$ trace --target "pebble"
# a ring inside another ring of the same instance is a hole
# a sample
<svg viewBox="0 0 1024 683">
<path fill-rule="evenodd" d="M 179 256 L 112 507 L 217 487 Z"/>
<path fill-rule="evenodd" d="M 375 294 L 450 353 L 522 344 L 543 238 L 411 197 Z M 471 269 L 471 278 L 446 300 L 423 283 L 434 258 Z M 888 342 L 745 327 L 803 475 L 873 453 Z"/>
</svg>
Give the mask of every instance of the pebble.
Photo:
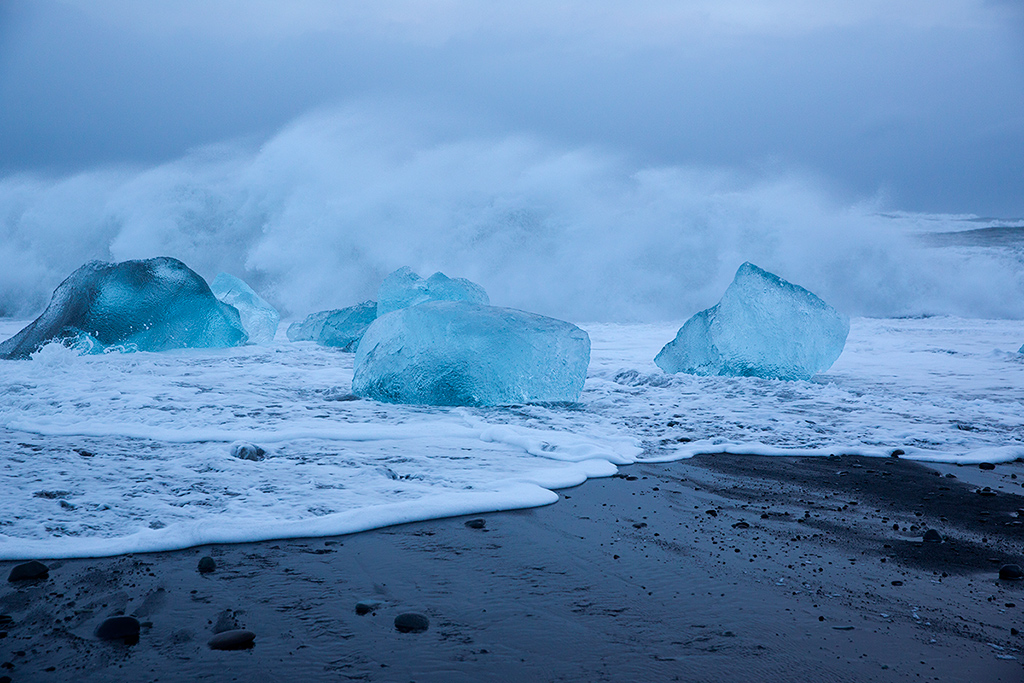
<svg viewBox="0 0 1024 683">
<path fill-rule="evenodd" d="M 371 600 L 364 600 L 356 603 L 355 610 L 356 614 L 362 616 L 374 611 L 381 605 L 381 601 Z"/>
<path fill-rule="evenodd" d="M 987 462 L 978 463 L 981 470 L 995 470 L 995 464 Z"/>
<path fill-rule="evenodd" d="M 427 617 L 421 614 L 415 613 L 404 613 L 397 616 L 394 621 L 396 630 L 402 633 L 420 633 L 429 629 L 429 621 Z"/>
<path fill-rule="evenodd" d="M 8 581 L 13 582 L 25 580 L 40 579 L 48 578 L 48 567 L 42 563 L 37 561 L 31 561 L 26 563 L 20 564 L 14 567 L 9 574 Z"/>
<path fill-rule="evenodd" d="M 200 574 L 212 573 L 216 568 L 216 562 L 211 556 L 205 556 L 199 560 L 197 568 Z"/>
<path fill-rule="evenodd" d="M 215 650 L 237 650 L 248 649 L 253 647 L 256 635 L 253 632 L 242 629 L 236 629 L 219 633 L 212 638 L 208 643 L 209 648 Z"/>
<path fill-rule="evenodd" d="M 905 451 L 902 449 L 897 448 L 891 452 L 890 457 L 894 458 L 898 458 L 900 456 L 905 455 Z"/>
<path fill-rule="evenodd" d="M 476 529 L 483 529 L 486 525 L 486 521 L 481 518 L 467 520 L 464 524 L 467 528 Z"/>
<path fill-rule="evenodd" d="M 734 524 L 733 523 L 732 528 L 742 529 L 746 529 L 750 528 L 750 524 L 744 521 L 740 521 Z"/>
<path fill-rule="evenodd" d="M 1006 564 L 1001 567 L 999 571 L 999 578 L 1005 580 L 1019 580 L 1024 578 L 1024 573 L 1019 565 L 1013 564 Z"/>
<path fill-rule="evenodd" d="M 923 541 L 926 542 L 939 543 L 943 542 L 943 538 L 941 534 L 935 529 L 928 529 L 923 536 Z"/>
<path fill-rule="evenodd" d="M 116 616 L 105 619 L 98 627 L 95 632 L 95 636 L 100 639 L 106 641 L 122 641 L 129 645 L 137 643 L 139 639 L 140 627 L 139 621 L 133 617 L 129 616 Z"/>
<path fill-rule="evenodd" d="M 232 456 L 243 460 L 256 461 L 261 461 L 265 459 L 266 450 L 257 445 L 249 443 L 240 443 L 233 446 L 231 452 Z"/>
</svg>

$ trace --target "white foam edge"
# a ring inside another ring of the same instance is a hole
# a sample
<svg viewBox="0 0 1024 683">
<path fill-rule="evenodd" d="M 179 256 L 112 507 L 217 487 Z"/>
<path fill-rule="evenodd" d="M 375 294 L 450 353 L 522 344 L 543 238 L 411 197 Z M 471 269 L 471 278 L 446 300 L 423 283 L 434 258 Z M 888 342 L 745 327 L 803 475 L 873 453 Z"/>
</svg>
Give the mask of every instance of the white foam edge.
<svg viewBox="0 0 1024 683">
<path fill-rule="evenodd" d="M 676 446 L 670 452 L 660 455 L 636 458 L 636 462 L 651 463 L 671 462 L 700 455 L 728 454 L 735 455 L 772 456 L 825 457 L 839 455 L 853 455 L 880 458 L 890 458 L 895 448 L 875 448 L 832 446 L 815 448 L 786 448 L 757 443 L 714 443 L 707 441 L 695 441 Z M 908 460 L 954 464 L 1003 463 L 1024 459 L 1024 446 L 986 447 L 971 450 L 956 454 L 935 451 L 908 446 L 900 448 L 905 452 L 898 457 Z"/>
</svg>

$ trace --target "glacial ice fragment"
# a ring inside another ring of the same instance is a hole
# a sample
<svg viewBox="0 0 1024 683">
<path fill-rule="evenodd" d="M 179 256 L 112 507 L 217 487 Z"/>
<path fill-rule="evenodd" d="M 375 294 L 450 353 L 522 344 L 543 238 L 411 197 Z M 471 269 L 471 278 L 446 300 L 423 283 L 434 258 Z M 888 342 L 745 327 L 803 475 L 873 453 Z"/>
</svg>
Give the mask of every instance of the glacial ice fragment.
<svg viewBox="0 0 1024 683">
<path fill-rule="evenodd" d="M 321 345 L 340 348 L 344 351 L 354 351 L 367 328 L 377 318 L 377 302 L 367 301 L 359 304 L 341 309 L 322 311 L 311 314 L 302 321 L 291 324 L 286 332 L 290 341 L 314 341 Z"/>
<path fill-rule="evenodd" d="M 489 305 L 489 298 L 485 290 L 479 285 L 463 278 L 449 278 L 439 271 L 425 280 L 405 265 L 387 276 L 379 287 L 377 315 L 381 316 L 393 311 L 429 301 L 464 301 L 469 303 Z"/>
<path fill-rule="evenodd" d="M 227 273 L 219 273 L 211 284 L 211 292 L 221 301 L 234 307 L 239 311 L 241 322 L 250 342 L 260 344 L 271 342 L 276 334 L 280 318 L 280 314 L 242 280 Z"/>
<path fill-rule="evenodd" d="M 849 330 L 849 320 L 812 293 L 750 263 L 743 263 L 718 304 L 691 317 L 655 358 L 656 364 L 668 373 L 682 372 L 701 375 L 751 376 L 791 380 L 810 379 L 815 373 L 828 369 L 842 353 Z"/>
<path fill-rule="evenodd" d="M 369 327 L 358 347 L 354 365 L 353 394 L 390 403 L 487 406 L 540 402 L 576 402 L 580 397 L 589 364 L 590 344 L 588 333 L 569 323 L 522 311 L 463 302 L 431 301 L 382 315 Z"/>
<path fill-rule="evenodd" d="M 57 287 L 46 310 L 34 321 L 13 337 L 0 344 L 0 359 L 25 359 L 49 341 L 73 342 L 96 352 L 115 345 L 134 350 L 149 351 L 196 347 L 229 347 L 244 343 L 247 338 L 237 309 L 218 300 L 203 279 L 179 260 L 167 257 L 117 263 L 91 262 L 79 268 Z"/>
</svg>

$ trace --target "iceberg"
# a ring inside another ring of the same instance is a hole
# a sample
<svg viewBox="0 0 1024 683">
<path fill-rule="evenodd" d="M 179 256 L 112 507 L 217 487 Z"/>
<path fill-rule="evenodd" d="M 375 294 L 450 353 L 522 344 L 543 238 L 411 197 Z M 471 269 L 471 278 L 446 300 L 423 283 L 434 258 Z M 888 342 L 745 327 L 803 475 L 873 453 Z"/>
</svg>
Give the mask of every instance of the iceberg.
<svg viewBox="0 0 1024 683">
<path fill-rule="evenodd" d="M 842 353 L 849 330 L 849 319 L 812 293 L 748 262 L 742 265 L 718 304 L 691 317 L 655 358 L 655 363 L 666 372 L 705 375 L 751 376 L 789 380 L 810 379 L 814 374 L 828 369 Z"/>
<path fill-rule="evenodd" d="M 436 405 L 496 406 L 537 402 L 577 402 L 585 381 L 590 355 L 589 335 L 571 323 L 517 310 L 463 302 L 432 301 L 394 311 L 378 318 L 367 330 L 356 351 L 352 389 L 355 395 L 385 402 Z"/>
<path fill-rule="evenodd" d="M 226 273 L 219 273 L 211 284 L 211 291 L 217 299 L 236 308 L 240 315 L 242 325 L 252 343 L 261 344 L 273 341 L 280 321 L 280 314 L 254 291 L 243 280 Z"/>
<path fill-rule="evenodd" d="M 97 353 L 116 345 L 128 350 L 159 351 L 177 348 L 228 347 L 245 343 L 247 339 L 238 311 L 233 307 L 218 300 L 203 279 L 179 260 L 167 257 L 111 263 L 93 261 L 79 268 L 57 287 L 47 308 L 38 318 L 13 337 L 0 344 L 0 359 L 25 359 L 48 342 L 59 340 Z"/>
<path fill-rule="evenodd" d="M 340 348 L 344 351 L 354 351 L 366 330 L 377 317 L 377 302 L 368 301 L 342 309 L 321 311 L 309 315 L 302 321 L 291 324 L 286 332 L 290 341 L 313 341 L 324 346 Z"/>
<path fill-rule="evenodd" d="M 393 311 L 429 301 L 463 301 L 474 304 L 489 305 L 489 298 L 485 290 L 479 285 L 463 278 L 449 278 L 439 271 L 425 280 L 406 266 L 388 275 L 379 287 L 377 315 L 382 316 Z"/>
</svg>

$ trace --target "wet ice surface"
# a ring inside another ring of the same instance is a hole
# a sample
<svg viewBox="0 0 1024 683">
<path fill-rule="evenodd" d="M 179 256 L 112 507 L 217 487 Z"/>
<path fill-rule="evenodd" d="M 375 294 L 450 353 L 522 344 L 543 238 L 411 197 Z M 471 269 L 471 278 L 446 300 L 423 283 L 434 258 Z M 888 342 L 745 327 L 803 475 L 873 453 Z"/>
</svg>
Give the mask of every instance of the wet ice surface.
<svg viewBox="0 0 1024 683">
<path fill-rule="evenodd" d="M 614 464 L 680 458 L 699 452 L 832 452 L 884 455 L 899 447 L 910 457 L 945 460 L 1005 460 L 1024 455 L 1024 356 L 1015 352 L 1024 334 L 1022 322 L 934 318 L 889 320 L 853 319 L 845 351 L 830 371 L 808 382 L 663 374 L 652 359 L 680 325 L 583 325 L 593 342 L 590 373 L 580 404 L 478 409 L 391 405 L 351 399 L 352 355 L 309 342 L 288 343 L 280 332 L 273 345 L 79 357 L 59 347 L 48 347 L 33 360 L 0 363 L 0 558 L 79 556 L 175 548 L 205 543 L 344 533 L 415 519 L 545 504 L 558 498 L 550 490 L 614 472 Z M 266 460 L 256 462 L 231 457 L 231 444 L 249 441 L 268 449 Z M 1 335 L 14 334 L 24 323 L 3 320 Z"/>
</svg>

